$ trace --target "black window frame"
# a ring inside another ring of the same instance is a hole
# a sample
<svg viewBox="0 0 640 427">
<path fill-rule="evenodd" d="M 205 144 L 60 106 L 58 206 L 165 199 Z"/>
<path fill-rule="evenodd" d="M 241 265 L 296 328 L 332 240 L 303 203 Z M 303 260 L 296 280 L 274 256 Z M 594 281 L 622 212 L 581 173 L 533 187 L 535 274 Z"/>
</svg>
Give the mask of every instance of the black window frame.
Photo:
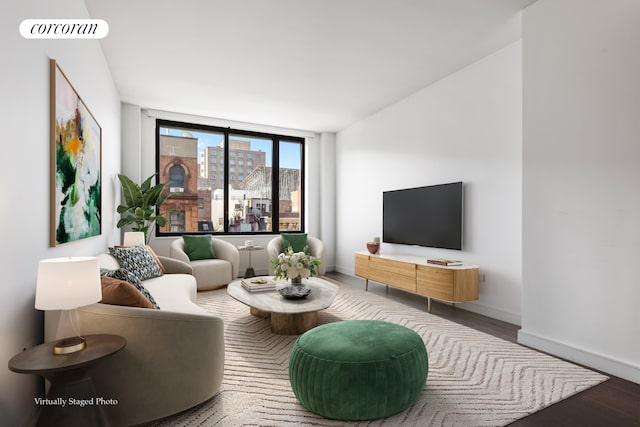
<svg viewBox="0 0 640 427">
<path fill-rule="evenodd" d="M 228 127 L 223 127 L 178 121 L 163 119 L 156 119 L 155 132 L 155 158 L 156 182 L 160 181 L 160 128 L 177 128 L 187 131 L 191 130 L 207 132 L 220 133 L 224 135 L 224 155 L 221 160 L 221 165 L 229 165 L 230 153 L 230 137 L 235 136 L 253 138 L 270 139 L 272 144 L 272 163 L 271 202 L 272 210 L 271 231 L 233 232 L 229 231 L 229 217 L 230 207 L 227 193 L 230 183 L 229 168 L 222 166 L 222 173 L 224 177 L 224 231 L 213 232 L 209 231 L 162 232 L 155 226 L 155 237 L 176 237 L 184 235 L 203 235 L 226 236 L 257 235 L 276 235 L 282 232 L 291 233 L 306 233 L 305 217 L 306 207 L 305 183 L 306 179 L 305 163 L 306 149 L 305 139 L 301 137 L 261 132 Z M 300 144 L 300 230 L 279 230 L 280 220 L 280 158 L 279 154 L 281 142 L 294 143 Z"/>
</svg>

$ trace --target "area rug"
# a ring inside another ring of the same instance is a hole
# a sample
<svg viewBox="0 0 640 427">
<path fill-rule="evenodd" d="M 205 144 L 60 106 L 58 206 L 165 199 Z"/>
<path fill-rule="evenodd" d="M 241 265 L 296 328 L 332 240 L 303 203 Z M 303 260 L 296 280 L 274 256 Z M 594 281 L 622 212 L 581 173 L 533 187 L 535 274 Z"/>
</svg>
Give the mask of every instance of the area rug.
<svg viewBox="0 0 640 427">
<path fill-rule="evenodd" d="M 396 323 L 412 329 L 422 336 L 428 351 L 429 371 L 424 391 L 413 406 L 403 412 L 385 419 L 352 423 L 325 419 L 308 411 L 297 402 L 288 379 L 288 364 L 290 351 L 297 336 L 272 335 L 268 321 L 249 315 L 249 308 L 228 296 L 225 289 L 198 294 L 198 304 L 209 312 L 224 318 L 226 354 L 224 378 L 221 390 L 214 398 L 192 409 L 161 421 L 156 426 L 419 426 L 503 426 L 604 381 L 607 377 L 575 365 L 455 323 L 357 288 L 335 282 L 341 290 L 331 306 L 318 314 L 320 324 L 351 319 L 376 319 Z"/>
</svg>

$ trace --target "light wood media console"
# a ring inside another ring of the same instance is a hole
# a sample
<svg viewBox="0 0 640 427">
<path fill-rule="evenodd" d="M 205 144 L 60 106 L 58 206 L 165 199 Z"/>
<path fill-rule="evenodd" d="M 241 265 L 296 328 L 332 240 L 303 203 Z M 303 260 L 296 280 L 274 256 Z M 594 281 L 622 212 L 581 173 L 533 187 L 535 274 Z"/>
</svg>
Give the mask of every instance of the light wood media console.
<svg viewBox="0 0 640 427">
<path fill-rule="evenodd" d="M 453 303 L 478 300 L 478 267 L 474 265 L 443 266 L 427 263 L 426 258 L 416 256 L 391 254 L 387 255 L 372 255 L 367 252 L 355 252 L 355 274 L 365 279 L 365 290 L 368 290 L 368 281 L 372 280 L 390 286 L 428 297 L 428 311 L 431 312 L 431 298 Z"/>
</svg>

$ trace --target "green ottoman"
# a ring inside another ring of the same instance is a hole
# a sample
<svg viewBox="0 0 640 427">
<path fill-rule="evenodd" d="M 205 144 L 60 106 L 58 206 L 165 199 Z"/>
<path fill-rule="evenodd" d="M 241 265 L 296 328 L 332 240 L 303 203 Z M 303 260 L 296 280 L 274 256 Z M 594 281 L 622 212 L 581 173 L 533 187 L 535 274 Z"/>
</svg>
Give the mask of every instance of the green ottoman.
<svg viewBox="0 0 640 427">
<path fill-rule="evenodd" d="M 402 411 L 412 405 L 423 390 L 428 375 L 428 355 L 421 337 L 411 329 L 393 323 L 371 320 L 350 320 L 327 324 L 313 329 L 300 336 L 294 345 L 289 362 L 289 378 L 296 397 L 305 408 L 326 418 L 349 421 L 368 420 L 387 417 Z"/>
</svg>

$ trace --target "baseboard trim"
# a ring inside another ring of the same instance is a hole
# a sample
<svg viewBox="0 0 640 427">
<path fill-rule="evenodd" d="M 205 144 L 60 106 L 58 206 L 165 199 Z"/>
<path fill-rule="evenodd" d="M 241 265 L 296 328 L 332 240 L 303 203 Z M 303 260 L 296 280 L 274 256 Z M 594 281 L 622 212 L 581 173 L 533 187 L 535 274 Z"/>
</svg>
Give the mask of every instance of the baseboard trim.
<svg viewBox="0 0 640 427">
<path fill-rule="evenodd" d="M 519 314 L 511 312 L 506 311 L 492 307 L 484 305 L 478 302 L 468 302 L 457 304 L 460 308 L 495 319 L 506 322 L 511 324 L 521 326 L 521 318 Z"/>
<path fill-rule="evenodd" d="M 639 366 L 604 355 L 595 353 L 585 349 L 572 346 L 520 329 L 517 338 L 518 343 L 588 367 L 640 384 L 640 366 Z"/>
</svg>

